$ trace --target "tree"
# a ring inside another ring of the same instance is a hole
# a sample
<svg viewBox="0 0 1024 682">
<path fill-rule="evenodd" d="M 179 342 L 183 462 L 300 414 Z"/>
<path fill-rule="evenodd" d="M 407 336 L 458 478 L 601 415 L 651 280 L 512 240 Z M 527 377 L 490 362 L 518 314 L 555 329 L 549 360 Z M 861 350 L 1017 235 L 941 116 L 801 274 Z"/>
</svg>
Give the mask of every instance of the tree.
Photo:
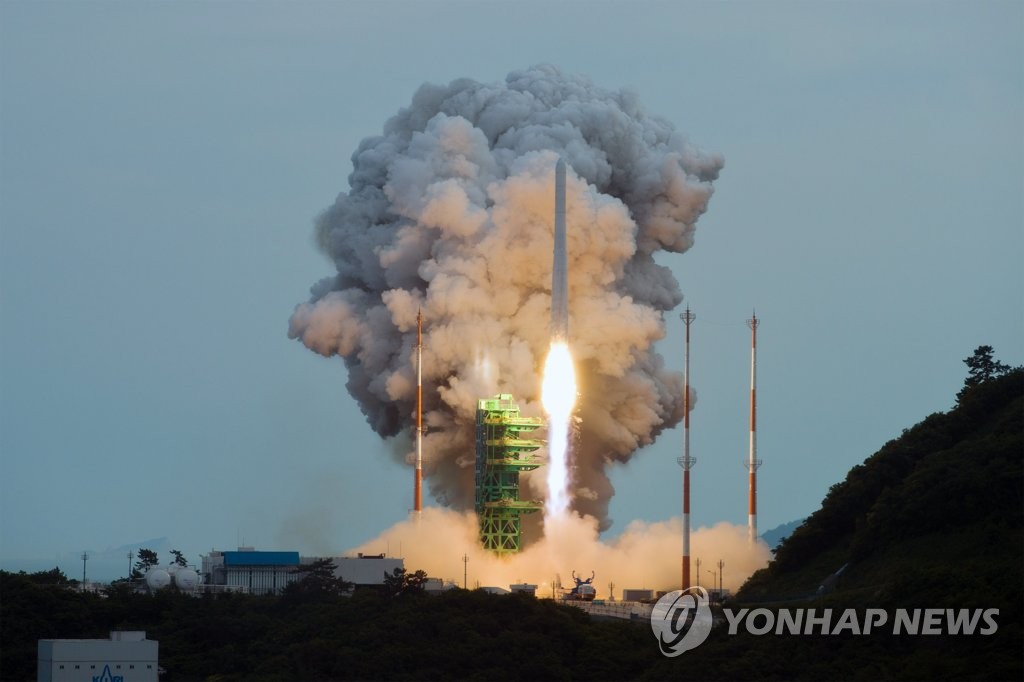
<svg viewBox="0 0 1024 682">
<path fill-rule="evenodd" d="M 158 556 L 155 551 L 145 548 L 140 548 L 137 553 L 137 560 L 134 567 L 133 578 L 139 578 L 143 576 L 148 569 L 159 564 Z"/>
<path fill-rule="evenodd" d="M 340 596 L 352 588 L 353 584 L 336 575 L 336 565 L 332 558 L 316 559 L 310 564 L 304 564 L 296 570 L 301 576 L 299 580 L 288 585 L 283 592 L 285 596 L 295 599 L 330 596 Z"/>
<path fill-rule="evenodd" d="M 972 356 L 963 360 L 969 367 L 968 376 L 965 380 L 965 386 L 972 386 L 1006 374 L 1012 367 L 993 359 L 993 346 L 983 345 L 977 348 Z"/>
<path fill-rule="evenodd" d="M 58 566 L 48 571 L 40 571 L 29 574 L 19 573 L 25 576 L 34 583 L 41 585 L 48 585 L 67 586 L 72 583 Z"/>
<path fill-rule="evenodd" d="M 403 568 L 395 568 L 391 575 L 384 573 L 384 587 L 385 591 L 388 595 L 395 596 L 402 594 L 415 593 L 420 593 L 424 591 L 428 576 L 423 570 L 418 570 L 410 574 Z"/>
<path fill-rule="evenodd" d="M 964 386 L 957 395 L 958 403 L 973 387 L 1006 374 L 1013 368 L 994 359 L 993 355 L 994 351 L 992 346 L 982 345 L 975 349 L 973 355 L 963 360 L 969 369 L 968 374 L 964 382 Z"/>
<path fill-rule="evenodd" d="M 169 550 L 173 556 L 174 554 L 174 563 L 179 566 L 183 567 L 187 567 L 188 563 L 184 556 L 182 552 L 176 549 Z"/>
</svg>

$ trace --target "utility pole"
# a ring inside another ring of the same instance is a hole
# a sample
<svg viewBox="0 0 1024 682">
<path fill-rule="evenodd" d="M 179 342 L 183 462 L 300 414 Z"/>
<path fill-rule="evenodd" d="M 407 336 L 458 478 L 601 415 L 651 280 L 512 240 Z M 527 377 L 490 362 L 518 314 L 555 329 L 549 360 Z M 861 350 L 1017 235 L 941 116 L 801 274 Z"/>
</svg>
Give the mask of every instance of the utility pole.
<svg viewBox="0 0 1024 682">
<path fill-rule="evenodd" d="M 464 589 L 468 589 L 468 555 L 464 553 L 462 558 L 464 565 Z"/>
<path fill-rule="evenodd" d="M 128 569 L 127 578 L 130 584 L 132 577 L 132 569 L 131 564 L 133 556 L 132 550 L 127 553 L 128 565 Z"/>
<path fill-rule="evenodd" d="M 721 601 L 724 593 L 723 590 L 724 563 L 721 559 L 720 559 L 718 563 L 719 573 L 718 571 L 719 579 L 719 600 Z"/>
<path fill-rule="evenodd" d="M 696 584 L 699 588 L 700 584 L 700 577 L 699 579 L 700 573 L 701 562 L 700 558 L 696 558 L 696 577 L 697 581 Z"/>
<path fill-rule="evenodd" d="M 82 587 L 81 589 L 84 593 L 86 586 L 86 563 L 89 558 L 87 552 L 83 552 L 81 557 L 83 562 L 83 572 Z"/>
</svg>

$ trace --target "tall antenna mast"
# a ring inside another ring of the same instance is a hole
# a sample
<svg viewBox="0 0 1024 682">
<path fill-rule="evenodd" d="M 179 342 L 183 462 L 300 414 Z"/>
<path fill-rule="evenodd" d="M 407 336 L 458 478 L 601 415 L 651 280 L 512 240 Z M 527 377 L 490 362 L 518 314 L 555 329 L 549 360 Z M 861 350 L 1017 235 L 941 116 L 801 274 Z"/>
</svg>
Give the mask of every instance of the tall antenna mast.
<svg viewBox="0 0 1024 682">
<path fill-rule="evenodd" d="M 696 460 L 690 456 L 690 410 L 689 365 L 690 339 L 690 326 L 695 318 L 687 305 L 686 312 L 679 314 L 685 325 L 684 386 L 684 456 L 676 459 L 683 470 L 683 537 L 682 560 L 682 582 L 681 589 L 686 590 L 691 586 L 690 559 L 690 471 Z"/>
<path fill-rule="evenodd" d="M 416 458 L 414 492 L 414 513 L 418 519 L 422 509 L 422 436 L 423 432 L 422 421 L 422 316 L 420 310 L 417 314 L 417 411 L 416 434 Z"/>
<path fill-rule="evenodd" d="M 749 459 L 746 465 L 749 471 L 748 516 L 748 539 L 752 544 L 757 538 L 757 495 L 756 472 L 763 462 L 756 457 L 756 346 L 757 330 L 759 323 L 755 311 L 747 322 L 748 327 L 752 330 L 751 365 L 750 412 Z"/>
</svg>

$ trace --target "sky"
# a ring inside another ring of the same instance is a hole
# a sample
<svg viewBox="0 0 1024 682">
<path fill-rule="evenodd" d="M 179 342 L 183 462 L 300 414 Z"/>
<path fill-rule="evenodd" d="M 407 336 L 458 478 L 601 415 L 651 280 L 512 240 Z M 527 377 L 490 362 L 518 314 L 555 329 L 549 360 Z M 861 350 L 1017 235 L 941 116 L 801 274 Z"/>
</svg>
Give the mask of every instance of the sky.
<svg viewBox="0 0 1024 682">
<path fill-rule="evenodd" d="M 468 77 L 488 84 L 534 64 L 551 64 L 609 90 L 626 89 L 705 151 L 722 154 L 726 163 L 688 253 L 658 255 L 676 276 L 696 319 L 691 328 L 691 382 L 699 397 L 691 419 L 694 526 L 745 522 L 751 310 L 761 319 L 758 336 L 759 527 L 763 530 L 809 515 L 849 469 L 928 414 L 951 408 L 967 370 L 962 360 L 983 343 L 1012 366 L 1024 362 L 1024 8 L 1021 2 L 291 2 L 0 2 L 0 568 L 38 570 L 56 565 L 77 576 L 82 552 L 111 557 L 142 545 L 181 549 L 194 562 L 205 552 L 245 545 L 323 555 L 342 553 L 408 516 L 413 475 L 390 454 L 409 442 L 378 438 L 347 391 L 344 363 L 315 355 L 287 336 L 289 317 L 315 281 L 335 271 L 313 242 L 313 221 L 348 185 L 352 151 L 406 105 L 419 85 Z M 611 539 L 632 520 L 659 521 L 680 515 L 682 430 L 677 427 L 612 472 Z M 675 310 L 657 347 L 669 367 L 682 371 L 683 327 Z M 98 563 L 94 577 L 117 578 L 124 570 Z"/>
</svg>

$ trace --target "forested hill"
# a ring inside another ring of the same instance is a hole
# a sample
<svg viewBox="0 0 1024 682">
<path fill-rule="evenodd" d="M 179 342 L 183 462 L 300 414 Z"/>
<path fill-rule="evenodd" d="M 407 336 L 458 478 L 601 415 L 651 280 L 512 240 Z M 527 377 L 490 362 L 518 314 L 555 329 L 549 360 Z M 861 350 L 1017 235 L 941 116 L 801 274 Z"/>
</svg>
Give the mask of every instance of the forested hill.
<svg viewBox="0 0 1024 682">
<path fill-rule="evenodd" d="M 977 371 L 978 353 L 991 348 L 982 346 L 967 362 L 972 371 L 952 410 L 931 415 L 880 449 L 830 489 L 820 509 L 778 547 L 773 561 L 749 580 L 736 597 L 741 601 L 779 601 L 827 592 L 851 606 L 941 607 L 948 604 L 990 606 L 1002 609 L 1000 622 L 1020 624 L 1024 574 L 1024 480 L 1021 473 L 1024 456 L 1024 369 L 989 363 Z"/>
</svg>

